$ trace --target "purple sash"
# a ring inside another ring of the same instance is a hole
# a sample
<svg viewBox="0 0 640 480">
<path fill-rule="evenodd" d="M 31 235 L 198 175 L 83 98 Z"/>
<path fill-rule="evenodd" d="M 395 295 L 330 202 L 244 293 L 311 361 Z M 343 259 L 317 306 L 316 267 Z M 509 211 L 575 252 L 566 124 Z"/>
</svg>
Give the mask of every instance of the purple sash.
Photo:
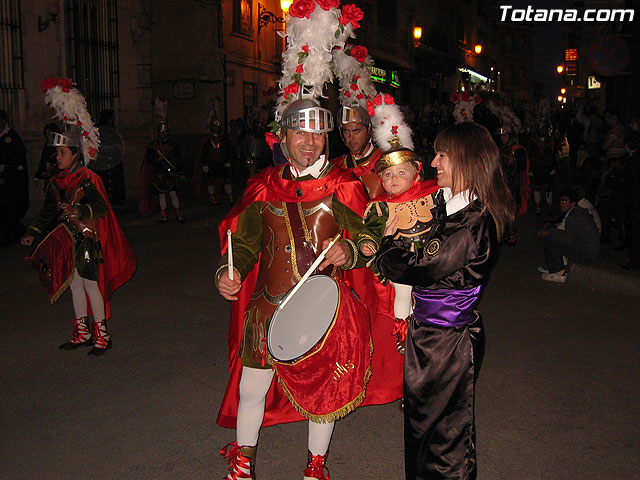
<svg viewBox="0 0 640 480">
<path fill-rule="evenodd" d="M 414 288 L 412 294 L 414 301 L 414 310 L 413 315 L 418 321 L 447 327 L 458 327 L 466 325 L 472 322 L 476 317 L 474 310 L 476 304 L 481 290 L 481 285 L 470 289 L 460 290 L 425 290 Z"/>
</svg>

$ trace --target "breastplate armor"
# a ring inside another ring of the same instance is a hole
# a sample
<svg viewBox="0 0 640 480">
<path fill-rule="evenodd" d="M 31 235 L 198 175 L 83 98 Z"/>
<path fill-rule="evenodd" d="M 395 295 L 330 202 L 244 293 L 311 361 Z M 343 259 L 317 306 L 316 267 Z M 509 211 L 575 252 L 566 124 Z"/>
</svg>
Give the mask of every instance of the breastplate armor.
<svg viewBox="0 0 640 480">
<path fill-rule="evenodd" d="M 394 203 L 388 202 L 390 219 L 394 216 L 398 217 L 398 222 L 394 238 L 401 238 L 407 241 L 414 242 L 423 241 L 431 228 L 433 221 L 431 210 L 435 205 L 432 195 L 406 202 L 398 203 Z"/>
<path fill-rule="evenodd" d="M 271 363 L 265 344 L 269 321 L 277 304 L 291 287 L 296 284 L 305 273 L 322 250 L 322 241 L 336 235 L 340 230 L 334 219 L 331 207 L 331 195 L 319 201 L 294 203 L 276 202 L 264 202 L 261 207 L 261 215 L 263 227 L 263 240 L 258 275 L 255 288 L 245 313 L 245 320 L 242 359 L 243 366 L 264 367 Z M 335 276 L 341 271 L 336 267 L 330 266 L 319 273 Z"/>
</svg>

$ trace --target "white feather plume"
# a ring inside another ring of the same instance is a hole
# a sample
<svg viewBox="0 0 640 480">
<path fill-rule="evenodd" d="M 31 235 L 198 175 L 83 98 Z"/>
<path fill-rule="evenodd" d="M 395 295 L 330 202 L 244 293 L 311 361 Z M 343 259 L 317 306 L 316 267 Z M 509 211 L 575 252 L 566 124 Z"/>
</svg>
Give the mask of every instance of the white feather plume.
<svg viewBox="0 0 640 480">
<path fill-rule="evenodd" d="M 99 130 L 95 126 L 87 109 L 85 97 L 77 88 L 73 87 L 71 79 L 51 77 L 52 78 L 42 80 L 41 85 L 45 97 L 45 101 L 50 107 L 54 109 L 56 118 L 68 125 L 78 126 L 82 134 L 83 149 L 82 147 L 85 164 L 96 157 L 100 145 Z"/>
<path fill-rule="evenodd" d="M 406 122 L 403 114 L 398 105 L 394 103 L 388 104 L 382 101 L 380 105 L 375 105 L 375 113 L 372 117 L 373 131 L 373 139 L 377 146 L 385 152 L 394 147 L 390 141 L 396 136 L 401 146 L 413 150 L 414 146 L 412 138 L 412 130 Z M 375 102 L 368 102 L 369 106 Z"/>
</svg>

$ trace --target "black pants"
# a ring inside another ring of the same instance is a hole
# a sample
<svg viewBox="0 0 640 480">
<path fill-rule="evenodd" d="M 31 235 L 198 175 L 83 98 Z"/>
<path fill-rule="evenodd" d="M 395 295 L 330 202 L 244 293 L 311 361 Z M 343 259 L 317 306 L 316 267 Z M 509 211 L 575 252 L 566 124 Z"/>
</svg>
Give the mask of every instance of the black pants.
<svg viewBox="0 0 640 480">
<path fill-rule="evenodd" d="M 404 407 L 405 471 L 407 480 L 426 480 L 447 479 L 472 480 L 476 478 L 475 432 L 474 419 L 474 389 L 484 352 L 484 334 L 480 317 L 463 328 L 450 328 L 421 323 L 414 319 L 410 323 L 406 346 L 404 370 Z"/>
</svg>

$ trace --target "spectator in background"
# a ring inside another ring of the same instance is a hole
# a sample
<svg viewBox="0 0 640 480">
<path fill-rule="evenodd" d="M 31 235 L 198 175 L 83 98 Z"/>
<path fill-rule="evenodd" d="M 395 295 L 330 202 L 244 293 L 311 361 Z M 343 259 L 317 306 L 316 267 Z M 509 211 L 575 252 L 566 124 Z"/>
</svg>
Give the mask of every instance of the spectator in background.
<svg viewBox="0 0 640 480">
<path fill-rule="evenodd" d="M 546 226 L 537 233 L 543 242 L 546 266 L 537 268 L 542 274 L 542 280 L 563 283 L 567 281 L 567 267 L 563 257 L 570 261 L 583 264 L 590 263 L 597 258 L 600 248 L 600 236 L 593 218 L 586 209 L 578 206 L 578 193 L 572 189 L 565 189 L 560 194 L 559 198 L 561 211 L 565 214 L 563 220 L 556 227 Z"/>
<path fill-rule="evenodd" d="M 627 211 L 627 223 L 629 231 L 629 241 L 630 261 L 622 267 L 629 270 L 635 270 L 640 269 L 640 156 L 638 153 L 640 146 L 640 132 L 637 130 L 631 130 L 629 134 L 626 144 L 629 155 L 626 166 L 624 178 L 625 182 L 624 186 L 625 200 Z"/>
<path fill-rule="evenodd" d="M 27 151 L 18 133 L 9 127 L 9 114 L 5 111 L 0 109 L 0 246 L 5 247 L 19 241 L 25 232 L 25 228 L 21 221 L 29 208 L 29 192 L 26 156 Z"/>
<path fill-rule="evenodd" d="M 48 123 L 43 130 L 43 134 L 45 139 L 38 168 L 34 175 L 34 179 L 40 183 L 43 191 L 47 184 L 47 181 L 50 175 L 49 170 L 52 166 L 56 164 L 56 147 L 49 145 L 49 140 L 52 133 L 61 133 L 60 127 L 55 123 Z"/>
<path fill-rule="evenodd" d="M 87 166 L 99 175 L 102 180 L 112 205 L 120 205 L 125 203 L 125 184 L 123 166 L 122 162 L 124 153 L 124 143 L 122 138 L 115 127 L 114 110 L 108 109 L 100 112 L 96 126 L 99 128 L 100 138 L 100 148 L 96 159 Z"/>
</svg>

